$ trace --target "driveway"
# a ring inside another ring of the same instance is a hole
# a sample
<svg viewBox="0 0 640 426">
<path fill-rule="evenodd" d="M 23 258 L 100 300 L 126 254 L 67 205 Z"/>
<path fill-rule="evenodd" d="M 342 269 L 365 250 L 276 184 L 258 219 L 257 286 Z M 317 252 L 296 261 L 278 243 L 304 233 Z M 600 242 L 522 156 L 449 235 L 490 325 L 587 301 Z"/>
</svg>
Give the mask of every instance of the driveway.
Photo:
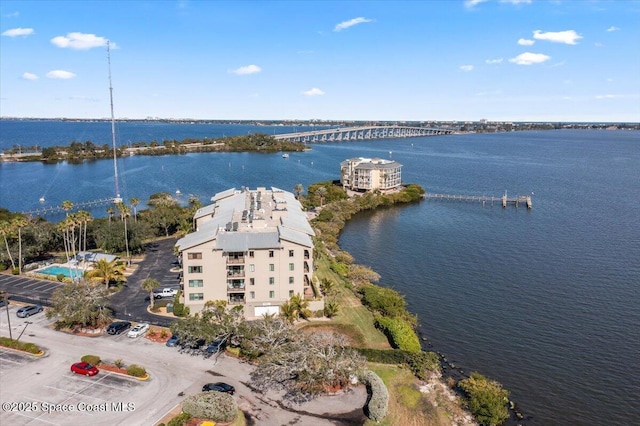
<svg viewBox="0 0 640 426">
<path fill-rule="evenodd" d="M 121 336 L 82 337 L 51 330 L 51 322 L 41 313 L 28 318 L 30 325 L 15 316 L 16 305 L 11 305 L 9 314 L 14 338 L 24 331 L 21 341 L 33 342 L 46 350 L 45 357 L 36 358 L 4 349 L 0 350 L 0 399 L 3 409 L 0 413 L 0 424 L 15 425 L 155 425 L 168 413 L 176 408 L 186 396 L 199 393 L 205 383 L 220 381 L 227 382 L 236 388 L 235 398 L 248 420 L 247 424 L 260 426 L 285 425 L 354 425 L 363 423 L 362 407 L 366 400 L 366 390 L 361 386 L 343 395 L 322 397 L 307 404 L 286 406 L 277 393 L 261 394 L 254 392 L 247 386 L 253 366 L 226 355 L 207 359 L 182 353 L 176 349 L 142 338 L 132 339 Z M 77 376 L 69 371 L 69 366 L 88 353 L 112 362 L 121 359 L 126 365 L 137 364 L 145 367 L 151 377 L 149 381 L 140 381 L 102 371 L 94 377 Z M 9 336 L 6 314 L 3 307 L 0 313 L 0 335 Z"/>
</svg>

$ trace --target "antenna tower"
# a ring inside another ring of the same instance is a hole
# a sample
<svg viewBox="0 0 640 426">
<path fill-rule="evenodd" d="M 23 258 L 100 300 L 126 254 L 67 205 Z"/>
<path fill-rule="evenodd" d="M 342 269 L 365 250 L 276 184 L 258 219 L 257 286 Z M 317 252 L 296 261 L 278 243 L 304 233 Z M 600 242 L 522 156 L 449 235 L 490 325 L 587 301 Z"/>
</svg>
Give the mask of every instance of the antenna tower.
<svg viewBox="0 0 640 426">
<path fill-rule="evenodd" d="M 118 203 L 122 202 L 119 191 L 118 172 L 116 150 L 115 122 L 113 102 L 113 92 L 111 71 L 110 48 L 110 43 L 107 39 L 106 43 L 107 47 L 108 64 L 109 74 L 108 72 L 109 80 L 110 103 L 111 121 L 111 132 L 112 136 L 113 156 L 114 168 L 115 190 L 116 195 L 114 199 L 114 203 Z"/>
</svg>

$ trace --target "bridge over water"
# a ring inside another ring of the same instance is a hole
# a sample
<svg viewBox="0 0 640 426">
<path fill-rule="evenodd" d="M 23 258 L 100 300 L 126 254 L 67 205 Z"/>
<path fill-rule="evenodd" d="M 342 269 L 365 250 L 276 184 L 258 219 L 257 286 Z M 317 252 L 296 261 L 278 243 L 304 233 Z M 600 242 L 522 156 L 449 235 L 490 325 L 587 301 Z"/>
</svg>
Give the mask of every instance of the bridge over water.
<svg viewBox="0 0 640 426">
<path fill-rule="evenodd" d="M 355 127 L 332 129 L 308 131 L 275 135 L 274 139 L 292 142 L 298 142 L 311 143 L 368 140 L 394 138 L 419 137 L 451 134 L 454 130 L 446 129 L 442 129 L 404 126 L 364 126 L 362 127 Z"/>
</svg>

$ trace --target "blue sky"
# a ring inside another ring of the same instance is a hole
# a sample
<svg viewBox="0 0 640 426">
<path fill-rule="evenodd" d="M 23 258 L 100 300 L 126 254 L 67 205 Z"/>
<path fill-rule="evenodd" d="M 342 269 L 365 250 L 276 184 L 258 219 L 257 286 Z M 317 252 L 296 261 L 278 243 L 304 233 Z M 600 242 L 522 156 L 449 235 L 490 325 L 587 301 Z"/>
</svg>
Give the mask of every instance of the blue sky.
<svg viewBox="0 0 640 426">
<path fill-rule="evenodd" d="M 268 1 L 17 1 L 3 0 L 0 6 L 0 115 L 14 117 L 108 118 L 110 114 L 106 40 L 110 41 L 115 114 L 116 118 L 280 119 L 560 121 L 640 121 L 640 1 L 457 0 L 392 2 Z"/>
</svg>

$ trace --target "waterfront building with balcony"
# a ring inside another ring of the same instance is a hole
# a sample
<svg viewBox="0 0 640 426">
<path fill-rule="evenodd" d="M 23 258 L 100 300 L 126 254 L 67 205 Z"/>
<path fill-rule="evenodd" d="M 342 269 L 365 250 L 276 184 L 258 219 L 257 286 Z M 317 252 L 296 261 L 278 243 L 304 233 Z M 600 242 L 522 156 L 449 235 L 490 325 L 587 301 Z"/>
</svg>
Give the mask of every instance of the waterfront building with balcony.
<svg viewBox="0 0 640 426">
<path fill-rule="evenodd" d="M 387 190 L 397 189 L 402 185 L 401 172 L 402 165 L 395 161 L 376 158 L 368 158 L 359 157 L 346 160 L 340 163 L 341 171 L 341 183 L 343 187 L 354 191 Z"/>
<path fill-rule="evenodd" d="M 259 317 L 267 313 L 279 314 L 279 306 L 298 293 L 308 299 L 317 298 L 312 286 L 313 274 L 313 240 L 314 232 L 301 205 L 292 193 L 276 188 L 260 187 L 254 190 L 233 188 L 219 193 L 212 198 L 213 204 L 202 207 L 194 215 L 194 231 L 177 241 L 176 246 L 181 258 L 183 271 L 184 304 L 190 308 L 191 313 L 199 312 L 208 300 L 226 300 L 228 305 L 243 305 L 246 318 Z M 322 306 L 314 306 L 313 310 L 322 309 Z"/>
</svg>

